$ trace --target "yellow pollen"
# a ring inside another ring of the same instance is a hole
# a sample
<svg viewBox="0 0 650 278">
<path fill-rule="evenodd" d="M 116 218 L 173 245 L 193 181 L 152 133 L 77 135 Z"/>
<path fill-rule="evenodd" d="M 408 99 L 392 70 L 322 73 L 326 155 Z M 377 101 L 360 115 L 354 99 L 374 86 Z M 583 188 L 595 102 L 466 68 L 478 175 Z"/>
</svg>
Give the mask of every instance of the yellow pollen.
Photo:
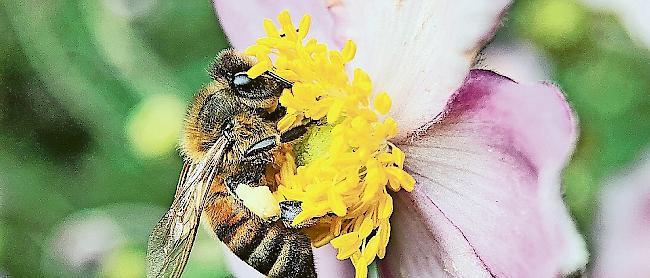
<svg viewBox="0 0 650 278">
<path fill-rule="evenodd" d="M 296 29 L 288 12 L 284 11 L 278 16 L 279 30 L 271 19 L 264 20 L 265 37 L 258 39 L 255 44 L 246 49 L 245 54 L 257 57 L 258 63 L 247 72 L 249 76 L 256 77 L 268 70 L 294 83 L 293 87 L 284 91 L 278 101 L 287 109 L 287 114 L 278 122 L 278 130 L 282 132 L 312 121 L 321 123 L 320 127 L 312 127 L 305 139 L 274 161 L 278 170 L 275 176 L 278 186 L 273 195 L 279 202 L 283 200 L 296 200 L 302 202 L 302 212 L 294 218 L 293 226 L 316 218 L 316 224 L 304 230 L 310 237 L 314 246 L 319 247 L 329 243 L 338 250 L 337 259 L 350 259 L 355 267 L 357 278 L 367 277 L 367 266 L 377 257 L 384 258 L 390 233 L 389 219 L 393 211 L 393 201 L 388 191 L 413 190 L 415 183 L 413 177 L 403 170 L 405 155 L 398 147 L 388 141 L 397 134 L 397 124 L 388 114 L 391 107 L 391 99 L 385 91 L 374 95 L 370 76 L 360 68 L 354 69 L 352 78 L 346 72 L 346 64 L 353 60 L 357 49 L 353 41 L 348 41 L 341 51 L 329 49 L 327 45 L 314 39 L 306 39 L 312 17 L 304 15 Z"/>
</svg>

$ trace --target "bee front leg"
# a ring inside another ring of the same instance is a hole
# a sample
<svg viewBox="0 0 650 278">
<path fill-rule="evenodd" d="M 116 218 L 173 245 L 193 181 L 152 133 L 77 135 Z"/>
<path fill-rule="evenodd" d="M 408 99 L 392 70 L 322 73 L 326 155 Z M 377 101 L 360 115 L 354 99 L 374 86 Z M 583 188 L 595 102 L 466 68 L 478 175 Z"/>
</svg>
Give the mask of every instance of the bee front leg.
<svg viewBox="0 0 650 278">
<path fill-rule="evenodd" d="M 280 202 L 279 206 L 280 210 L 280 219 L 286 227 L 291 228 L 297 228 L 297 229 L 309 227 L 317 223 L 320 217 L 314 218 L 301 222 L 294 226 L 292 225 L 294 220 L 298 214 L 302 212 L 302 202 L 293 200 L 286 200 Z"/>
<path fill-rule="evenodd" d="M 281 134 L 280 138 L 280 142 L 285 143 L 293 141 L 299 138 L 305 134 L 308 131 L 307 126 L 303 125 L 302 126 L 298 126 L 291 129 Z"/>
<path fill-rule="evenodd" d="M 278 141 L 277 136 L 271 136 L 257 142 L 248 148 L 245 152 L 245 156 L 248 157 L 252 157 L 261 153 L 269 151 L 274 148 L 278 145 Z"/>
<path fill-rule="evenodd" d="M 316 121 L 312 120 L 310 121 L 303 124 L 304 125 L 297 126 L 287 131 L 286 131 L 280 135 L 280 141 L 281 143 L 285 143 L 293 141 L 298 139 L 307 133 L 309 127 L 311 127 L 315 125 L 320 125 L 323 123 L 320 121 Z"/>
</svg>

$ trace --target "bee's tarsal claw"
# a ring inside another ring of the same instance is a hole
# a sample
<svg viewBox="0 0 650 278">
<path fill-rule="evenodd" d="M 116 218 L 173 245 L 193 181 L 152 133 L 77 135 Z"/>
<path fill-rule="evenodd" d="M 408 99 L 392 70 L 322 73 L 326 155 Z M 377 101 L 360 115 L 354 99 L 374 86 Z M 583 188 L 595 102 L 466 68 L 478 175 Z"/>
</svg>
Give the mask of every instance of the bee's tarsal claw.
<svg viewBox="0 0 650 278">
<path fill-rule="evenodd" d="M 288 201 L 281 201 L 279 204 L 281 213 L 280 218 L 284 223 L 287 227 L 291 227 L 291 224 L 295 218 L 302 210 L 301 206 L 302 202 L 300 201 L 286 200 Z"/>
</svg>

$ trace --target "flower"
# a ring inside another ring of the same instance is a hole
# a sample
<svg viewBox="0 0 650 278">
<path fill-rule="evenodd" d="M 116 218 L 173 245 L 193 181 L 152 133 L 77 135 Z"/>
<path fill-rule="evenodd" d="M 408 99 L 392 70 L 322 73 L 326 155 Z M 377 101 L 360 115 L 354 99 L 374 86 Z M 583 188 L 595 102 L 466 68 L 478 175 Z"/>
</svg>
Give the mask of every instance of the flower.
<svg viewBox="0 0 650 278">
<path fill-rule="evenodd" d="M 601 205 L 600 212 L 594 232 L 597 244 L 597 255 L 591 277 L 605 278 L 612 277 L 650 277 L 650 267 L 647 262 L 650 258 L 650 152 L 646 152 L 644 158 L 623 175 L 608 182 L 601 194 Z"/>
<path fill-rule="evenodd" d="M 402 188 L 412 192 L 415 182 L 414 178 L 403 170 L 405 155 L 398 147 L 388 141 L 397 133 L 397 123 L 390 117 L 383 116 L 390 111 L 391 101 L 387 93 L 379 93 L 374 97 L 371 106 L 372 84 L 367 74 L 360 68 L 354 69 L 353 79 L 349 77 L 344 66 L 354 58 L 356 50 L 354 42 L 348 41 L 340 52 L 329 48 L 316 40 L 306 38 L 310 26 L 311 16 L 303 16 L 297 29 L 293 24 L 289 14 L 285 9 L 278 17 L 280 31 L 270 19 L 264 21 L 265 36 L 246 49 L 245 54 L 257 57 L 257 63 L 246 73 L 254 78 L 269 70 L 293 83 L 292 88 L 284 91 L 278 100 L 288 111 L 278 124 L 280 133 L 316 120 L 327 125 L 312 128 L 301 143 L 275 161 L 278 172 L 276 178 L 278 185 L 275 194 L 278 202 L 286 200 L 300 201 L 302 210 L 294 219 L 292 225 L 297 226 L 304 222 L 315 223 L 313 227 L 305 230 L 316 248 L 331 243 L 338 250 L 337 259 L 351 259 L 360 278 L 367 277 L 367 267 L 376 257 L 383 258 L 390 234 L 389 219 L 392 213 L 393 201 L 387 189 L 397 192 Z"/>
<path fill-rule="evenodd" d="M 311 33 L 322 42 L 343 49 L 349 38 L 356 42 L 356 55 L 351 68 L 360 67 L 368 72 L 376 92 L 386 92 L 393 102 L 389 114 L 400 128 L 392 142 L 405 153 L 404 169 L 416 179 L 416 186 L 411 193 L 401 191 L 393 195 L 394 205 L 391 234 L 385 258 L 378 263 L 383 276 L 534 277 L 553 277 L 571 273 L 585 265 L 587 256 L 583 242 L 567 213 L 559 193 L 559 175 L 574 147 L 577 127 L 572 112 L 560 91 L 550 84 L 523 85 L 490 71 L 470 70 L 478 51 L 493 32 L 509 1 L 338 1 L 334 2 L 306 1 L 269 2 L 258 0 L 232 2 L 215 0 L 215 4 L 222 24 L 233 45 L 242 50 L 263 35 L 259 24 L 262 18 L 272 18 L 285 8 L 297 15 L 308 13 L 312 15 Z M 317 265 L 320 277 L 337 274 Z M 317 263 L 328 258 L 318 257 Z"/>
</svg>

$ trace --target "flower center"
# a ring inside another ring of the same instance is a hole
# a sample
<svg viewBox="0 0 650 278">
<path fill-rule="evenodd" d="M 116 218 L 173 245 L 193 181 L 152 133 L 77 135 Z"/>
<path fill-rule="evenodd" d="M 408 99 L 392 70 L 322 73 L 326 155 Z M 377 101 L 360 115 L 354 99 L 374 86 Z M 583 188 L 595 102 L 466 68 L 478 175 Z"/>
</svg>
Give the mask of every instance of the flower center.
<svg viewBox="0 0 650 278">
<path fill-rule="evenodd" d="M 283 132 L 297 126 L 315 122 L 321 125 L 312 128 L 304 140 L 275 161 L 279 170 L 275 177 L 278 185 L 274 195 L 278 201 L 293 200 L 302 202 L 302 210 L 293 221 L 293 225 L 316 220 L 316 224 L 304 230 L 310 237 L 315 247 L 319 247 L 331 243 L 338 251 L 337 259 L 351 259 L 357 271 L 357 277 L 367 277 L 367 267 L 376 257 L 383 258 L 390 234 L 389 218 L 393 210 L 393 201 L 387 190 L 413 190 L 415 180 L 403 170 L 404 153 L 388 140 L 397 134 L 397 123 L 387 115 L 392 104 L 388 93 L 382 92 L 373 95 L 372 83 L 368 75 L 361 69 L 355 68 L 351 79 L 345 65 L 354 58 L 356 50 L 354 42 L 348 41 L 341 51 L 331 50 L 324 44 L 312 38 L 304 42 L 310 27 L 310 15 L 303 16 L 297 29 L 293 24 L 288 11 L 283 11 L 278 17 L 280 31 L 271 19 L 265 19 L 264 26 L 267 35 L 248 48 L 244 53 L 257 57 L 257 64 L 247 72 L 252 79 L 269 70 L 294 83 L 292 89 L 285 89 L 280 98 L 280 104 L 287 108 L 287 114 L 278 122 L 278 130 Z"/>
</svg>

